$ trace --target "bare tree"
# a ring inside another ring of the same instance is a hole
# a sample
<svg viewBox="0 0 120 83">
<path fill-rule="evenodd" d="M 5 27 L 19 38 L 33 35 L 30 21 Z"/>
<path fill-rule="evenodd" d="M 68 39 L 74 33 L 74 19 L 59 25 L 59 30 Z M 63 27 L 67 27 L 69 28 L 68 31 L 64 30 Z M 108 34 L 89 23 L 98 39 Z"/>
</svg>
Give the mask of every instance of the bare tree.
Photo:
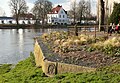
<svg viewBox="0 0 120 83">
<path fill-rule="evenodd" d="M 10 4 L 11 10 L 13 14 L 14 15 L 15 15 L 17 25 L 19 25 L 19 18 L 21 13 L 26 13 L 28 8 L 26 4 L 26 1 L 24 0 L 10 0 Z"/>
<path fill-rule="evenodd" d="M 69 18 L 71 18 L 73 22 L 74 25 L 76 22 L 76 6 L 77 8 L 76 0 L 73 0 L 71 3 L 71 10 L 68 11 Z"/>
<path fill-rule="evenodd" d="M 86 20 L 84 19 L 87 18 L 91 15 L 91 12 L 90 1 L 80 0 L 79 4 L 78 2 L 77 13 L 77 17 L 80 23 L 81 23 L 82 20 Z"/>
<path fill-rule="evenodd" d="M 68 12 L 69 17 L 72 19 L 73 19 L 73 23 L 77 23 L 75 22 L 78 21 L 81 23 L 82 20 L 85 20 L 85 18 L 88 18 L 91 16 L 91 5 L 90 0 L 88 1 L 84 0 L 80 0 L 78 4 L 77 5 L 75 1 L 71 4 L 72 6 L 71 10 Z M 87 20 L 88 19 L 86 19 L 86 20 Z"/>
<path fill-rule="evenodd" d="M 73 13 L 74 23 L 76 23 L 75 19 L 76 21 L 76 0 L 73 2 L 73 6 L 72 4 Z"/>
<path fill-rule="evenodd" d="M 47 19 L 47 15 L 49 11 L 50 12 L 52 8 L 52 2 L 51 2 L 47 0 L 37 0 L 34 5 L 34 6 L 32 10 L 33 14 L 35 15 L 36 21 L 38 21 L 42 20 L 42 24 L 46 23 L 45 22 L 45 19 Z"/>
</svg>

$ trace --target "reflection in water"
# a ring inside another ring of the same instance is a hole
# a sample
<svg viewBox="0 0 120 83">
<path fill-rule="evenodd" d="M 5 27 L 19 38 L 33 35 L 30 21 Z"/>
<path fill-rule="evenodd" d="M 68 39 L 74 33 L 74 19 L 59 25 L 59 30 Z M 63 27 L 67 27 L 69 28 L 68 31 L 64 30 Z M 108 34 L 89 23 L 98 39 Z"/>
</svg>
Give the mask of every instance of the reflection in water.
<svg viewBox="0 0 120 83">
<path fill-rule="evenodd" d="M 23 53 L 23 29 L 19 29 L 18 32 L 19 39 L 18 42 L 20 43 L 18 43 L 20 51 L 20 53 Z"/>
<path fill-rule="evenodd" d="M 19 61 L 24 59 L 28 57 L 30 52 L 32 51 L 33 52 L 34 43 L 34 39 L 32 39 L 36 36 L 39 36 L 44 33 L 48 33 L 54 31 L 62 30 L 66 31 L 68 29 L 63 29 L 64 28 L 60 29 L 17 29 L 19 30 L 15 29 L 0 29 L 0 41 L 1 39 L 0 44 L 0 64 L 5 63 L 10 63 L 15 64 Z"/>
<path fill-rule="evenodd" d="M 23 29 L 18 29 L 18 33 L 21 34 L 23 34 Z"/>
</svg>

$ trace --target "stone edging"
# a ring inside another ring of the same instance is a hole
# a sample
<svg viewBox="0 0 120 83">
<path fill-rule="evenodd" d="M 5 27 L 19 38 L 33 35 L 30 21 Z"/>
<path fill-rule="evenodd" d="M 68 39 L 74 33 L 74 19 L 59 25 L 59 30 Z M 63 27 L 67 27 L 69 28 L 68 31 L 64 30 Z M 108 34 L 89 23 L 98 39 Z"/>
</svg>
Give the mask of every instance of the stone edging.
<svg viewBox="0 0 120 83">
<path fill-rule="evenodd" d="M 59 62 L 55 62 L 49 61 L 45 58 L 44 54 L 39 44 L 38 43 L 37 38 L 35 41 L 34 51 L 36 66 L 38 67 L 42 67 L 43 72 L 48 76 L 52 77 L 56 74 L 60 74 L 69 72 L 73 73 L 82 72 L 91 72 L 96 70 L 96 68 L 93 68 L 81 66 L 70 64 L 63 63 Z"/>
</svg>

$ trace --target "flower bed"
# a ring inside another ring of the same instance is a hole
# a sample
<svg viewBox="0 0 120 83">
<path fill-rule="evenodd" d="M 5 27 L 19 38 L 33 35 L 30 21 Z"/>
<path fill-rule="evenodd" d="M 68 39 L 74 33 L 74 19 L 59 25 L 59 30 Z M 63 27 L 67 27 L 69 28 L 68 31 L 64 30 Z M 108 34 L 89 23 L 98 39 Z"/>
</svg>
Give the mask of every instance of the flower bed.
<svg viewBox="0 0 120 83">
<path fill-rule="evenodd" d="M 40 39 L 42 39 L 43 43 L 51 50 L 54 52 L 52 53 L 57 53 L 58 57 L 58 61 L 65 63 L 74 64 L 82 66 L 94 67 L 95 68 L 108 65 L 115 63 L 119 63 L 120 59 L 119 57 L 120 55 L 120 50 L 119 45 L 120 47 L 120 38 L 113 38 L 106 40 L 106 37 L 100 37 L 94 38 L 94 36 L 82 35 L 82 34 L 78 36 L 70 36 L 66 33 L 68 32 L 51 32 L 53 33 L 46 34 L 46 33 L 41 36 Z M 49 59 L 53 60 L 52 54 L 48 55 Z"/>
</svg>

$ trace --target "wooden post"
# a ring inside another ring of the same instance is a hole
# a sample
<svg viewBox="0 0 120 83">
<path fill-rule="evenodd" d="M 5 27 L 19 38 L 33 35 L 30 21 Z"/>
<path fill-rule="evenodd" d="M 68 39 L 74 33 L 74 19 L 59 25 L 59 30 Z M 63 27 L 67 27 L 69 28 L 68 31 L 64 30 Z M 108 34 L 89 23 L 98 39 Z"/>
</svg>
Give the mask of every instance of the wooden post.
<svg viewBox="0 0 120 83">
<path fill-rule="evenodd" d="M 85 32 L 85 36 L 86 34 L 86 27 L 84 25 Z"/>
<path fill-rule="evenodd" d="M 76 23 L 74 27 L 75 27 L 75 36 L 78 36 L 78 28 Z"/>
<path fill-rule="evenodd" d="M 109 36 L 108 29 L 109 27 L 107 22 L 107 24 L 107 39 Z"/>
<path fill-rule="evenodd" d="M 67 27 L 68 29 L 68 37 L 70 34 L 69 27 Z"/>
<path fill-rule="evenodd" d="M 94 26 L 95 30 L 95 43 L 96 41 L 96 26 Z"/>
</svg>

